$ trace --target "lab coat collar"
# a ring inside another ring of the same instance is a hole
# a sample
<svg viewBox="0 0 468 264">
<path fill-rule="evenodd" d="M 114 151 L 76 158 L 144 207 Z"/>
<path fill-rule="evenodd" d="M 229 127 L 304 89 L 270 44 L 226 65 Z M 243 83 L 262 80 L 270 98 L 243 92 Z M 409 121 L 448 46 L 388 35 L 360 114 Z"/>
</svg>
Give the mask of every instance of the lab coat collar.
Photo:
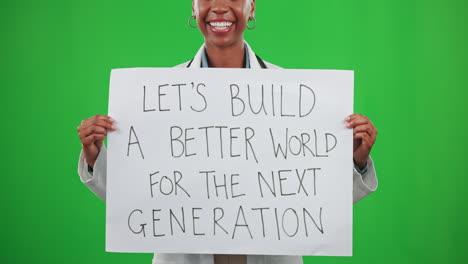
<svg viewBox="0 0 468 264">
<path fill-rule="evenodd" d="M 246 48 L 249 55 L 249 61 L 251 70 L 252 69 L 260 69 L 262 68 L 259 63 L 255 54 L 250 47 L 246 41 L 244 41 L 245 45 Z M 187 68 L 200 68 L 201 66 L 201 61 L 203 52 L 205 48 L 205 44 L 203 44 L 193 59 L 190 63 L 190 66 Z"/>
</svg>

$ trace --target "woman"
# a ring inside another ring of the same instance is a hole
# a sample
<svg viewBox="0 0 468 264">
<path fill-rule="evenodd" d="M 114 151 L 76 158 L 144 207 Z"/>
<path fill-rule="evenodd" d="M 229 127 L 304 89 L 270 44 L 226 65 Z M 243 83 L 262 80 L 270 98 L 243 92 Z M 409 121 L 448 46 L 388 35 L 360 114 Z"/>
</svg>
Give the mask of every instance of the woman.
<svg viewBox="0 0 468 264">
<path fill-rule="evenodd" d="M 251 20 L 255 26 L 255 0 L 192 0 L 192 14 L 189 23 L 196 19 L 197 26 L 203 35 L 205 42 L 193 59 L 176 67 L 200 68 L 205 67 L 240 68 L 280 68 L 258 58 L 244 40 L 244 31 Z M 115 130 L 114 121 L 110 116 L 97 115 L 82 121 L 78 129 L 79 135 L 82 145 L 78 171 L 82 181 L 94 192 L 104 200 L 105 196 L 106 170 L 106 149 L 102 142 L 107 134 L 107 130 Z M 355 164 L 353 180 L 354 184 L 353 199 L 355 203 L 376 189 L 377 183 L 375 172 L 369 153 L 375 141 L 377 132 L 371 121 L 363 115 L 353 114 L 344 119 L 348 122 L 347 127 L 354 129 L 354 151 L 353 156 Z M 198 264 L 213 263 L 218 264 L 225 263 L 238 264 L 282 263 L 289 264 L 302 263 L 302 258 L 298 256 L 261 256 L 193 254 L 156 254 L 152 262 L 158 264 L 173 263 Z"/>
</svg>

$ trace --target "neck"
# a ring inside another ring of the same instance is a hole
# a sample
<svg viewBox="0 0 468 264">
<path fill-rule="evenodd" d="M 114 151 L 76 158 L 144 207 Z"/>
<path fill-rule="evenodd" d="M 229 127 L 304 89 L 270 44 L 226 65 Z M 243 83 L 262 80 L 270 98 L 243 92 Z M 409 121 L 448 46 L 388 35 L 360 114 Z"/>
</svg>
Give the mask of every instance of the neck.
<svg viewBox="0 0 468 264">
<path fill-rule="evenodd" d="M 231 46 L 225 47 L 219 47 L 212 45 L 208 43 L 205 44 L 207 56 L 209 61 L 210 67 L 221 68 L 243 68 L 244 66 L 245 53 L 244 48 L 244 41 L 239 43 Z"/>
</svg>

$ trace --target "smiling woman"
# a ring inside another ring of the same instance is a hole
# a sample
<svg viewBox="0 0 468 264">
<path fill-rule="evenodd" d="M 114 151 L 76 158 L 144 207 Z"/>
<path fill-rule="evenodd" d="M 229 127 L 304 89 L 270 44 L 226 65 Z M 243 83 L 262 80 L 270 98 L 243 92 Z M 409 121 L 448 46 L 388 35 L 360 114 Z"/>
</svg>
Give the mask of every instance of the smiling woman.
<svg viewBox="0 0 468 264">
<path fill-rule="evenodd" d="M 193 18 L 204 37 L 204 43 L 193 59 L 176 67 L 191 68 L 204 68 L 209 67 L 232 68 L 268 69 L 280 69 L 279 67 L 264 61 L 258 57 L 244 40 L 244 32 L 250 20 L 254 22 L 251 28 L 255 28 L 255 22 L 256 0 L 192 0 L 192 15 L 189 20 L 189 25 L 193 28 Z M 105 115 L 96 115 L 82 121 L 78 129 L 79 136 L 82 144 L 82 150 L 80 155 L 78 172 L 82 181 L 98 196 L 105 201 L 106 194 L 106 149 L 103 143 L 108 131 L 117 129 L 112 118 Z M 348 129 L 354 129 L 353 156 L 355 166 L 353 170 L 353 201 L 357 202 L 378 188 L 373 163 L 369 155 L 376 138 L 377 130 L 368 118 L 359 114 L 352 114 L 345 118 Z M 156 254 L 153 260 L 154 264 L 221 264 L 225 263 L 236 264 L 281 264 L 301 264 L 303 259 L 299 256 L 270 256 L 254 255 L 256 256 L 197 254 Z M 244 102 L 237 93 L 234 99 L 245 107 Z M 299 109 L 298 115 L 301 116 L 301 102 L 299 98 L 297 109 Z M 310 106 L 307 111 L 314 109 L 310 99 Z M 149 104 L 148 111 L 156 111 Z M 159 95 L 164 95 L 160 90 Z"/>
<path fill-rule="evenodd" d="M 248 21 L 254 19 L 255 11 L 255 0 L 218 1 L 216 0 L 196 0 L 192 2 L 192 14 L 197 21 L 198 26 L 205 39 L 205 44 L 209 62 L 211 67 L 236 68 L 242 68 L 244 60 L 244 31 L 247 26 Z"/>
</svg>

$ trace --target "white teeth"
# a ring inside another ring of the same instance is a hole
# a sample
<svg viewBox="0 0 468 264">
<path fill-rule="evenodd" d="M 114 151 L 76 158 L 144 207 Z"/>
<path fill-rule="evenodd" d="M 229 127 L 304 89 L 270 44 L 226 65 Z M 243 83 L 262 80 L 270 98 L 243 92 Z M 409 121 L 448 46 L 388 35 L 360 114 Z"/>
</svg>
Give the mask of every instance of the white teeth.
<svg viewBox="0 0 468 264">
<path fill-rule="evenodd" d="M 224 29 L 231 26 L 234 23 L 230 22 L 210 22 L 209 24 L 214 27 L 218 29 Z"/>
</svg>

